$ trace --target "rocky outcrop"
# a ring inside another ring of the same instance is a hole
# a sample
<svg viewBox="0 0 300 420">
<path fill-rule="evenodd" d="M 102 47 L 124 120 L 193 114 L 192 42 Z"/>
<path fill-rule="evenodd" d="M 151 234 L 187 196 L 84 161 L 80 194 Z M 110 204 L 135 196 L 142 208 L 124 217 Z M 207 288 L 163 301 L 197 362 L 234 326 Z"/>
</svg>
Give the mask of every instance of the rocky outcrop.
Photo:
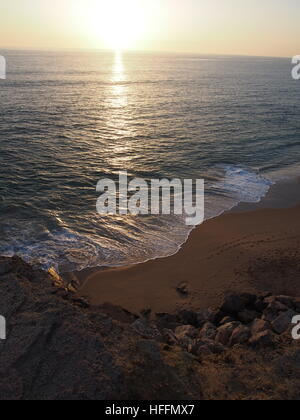
<svg viewBox="0 0 300 420">
<path fill-rule="evenodd" d="M 201 393 L 200 382 L 195 374 L 194 392 L 189 383 L 191 377 L 186 377 L 175 367 L 167 364 L 157 336 L 157 329 L 146 326 L 144 320 L 135 321 L 124 312 L 124 323 L 112 318 L 122 319 L 122 309 L 117 307 L 114 312 L 111 307 L 91 308 L 85 300 L 53 284 L 58 282 L 46 273 L 34 270 L 17 258 L 10 259 L 0 258 L 0 313 L 7 318 L 7 341 L 0 341 L 0 400 L 52 399 L 98 400 L 111 399 L 176 399 L 197 398 Z M 185 356 L 177 355 L 178 364 L 182 358 L 186 360 Z"/>
<path fill-rule="evenodd" d="M 268 294 L 258 296 L 244 293 L 242 294 L 229 294 L 225 297 L 222 305 L 216 310 L 211 309 L 199 312 L 188 312 L 188 316 L 183 316 L 181 310 L 172 321 L 179 323 L 190 321 L 190 325 L 185 325 L 174 330 L 175 339 L 173 344 L 180 345 L 187 350 L 188 347 L 193 354 L 193 349 L 197 348 L 196 354 L 199 355 L 199 340 L 209 340 L 211 345 L 213 341 L 216 345 L 222 344 L 224 351 L 237 345 L 241 345 L 253 347 L 275 347 L 279 336 L 292 329 L 293 325 L 292 320 L 297 313 L 299 303 L 299 299 L 286 296 L 272 296 Z"/>
<path fill-rule="evenodd" d="M 92 308 L 89 302 L 73 293 L 55 276 L 33 269 L 19 259 L 0 258 L 0 314 L 7 318 L 7 341 L 0 341 L 0 400 L 33 400 L 98 400 L 113 399 L 117 400 L 224 399 L 300 399 L 300 344 L 290 338 L 291 317 L 300 310 L 299 299 L 283 296 L 236 294 L 226 296 L 221 306 L 203 311 L 182 310 L 172 314 L 157 314 L 151 317 L 151 311 L 145 311 L 139 316 L 108 304 Z"/>
</svg>

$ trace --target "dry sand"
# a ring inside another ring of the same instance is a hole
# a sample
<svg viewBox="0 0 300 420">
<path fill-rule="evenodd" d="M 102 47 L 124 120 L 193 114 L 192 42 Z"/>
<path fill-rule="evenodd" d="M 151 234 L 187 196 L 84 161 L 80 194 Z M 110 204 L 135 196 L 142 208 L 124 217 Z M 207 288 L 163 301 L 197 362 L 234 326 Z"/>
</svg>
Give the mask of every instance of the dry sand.
<svg viewBox="0 0 300 420">
<path fill-rule="evenodd" d="M 138 313 L 148 307 L 154 312 L 172 312 L 179 308 L 200 309 L 218 305 L 227 291 L 257 292 L 262 291 L 270 291 L 276 294 L 300 295 L 300 206 L 289 208 L 281 208 L 300 201 L 299 180 L 283 183 L 279 189 L 277 184 L 261 204 L 253 206 L 254 210 L 249 211 L 249 207 L 241 206 L 229 213 L 208 221 L 193 231 L 188 241 L 176 255 L 129 267 L 114 269 L 92 269 L 70 275 L 69 279 L 75 278 L 81 285 L 79 293 L 88 297 L 93 305 L 108 303 L 121 306 L 129 311 Z M 183 286 L 187 288 L 188 294 L 181 294 L 177 289 Z M 271 209 L 265 207 L 276 207 Z"/>
</svg>

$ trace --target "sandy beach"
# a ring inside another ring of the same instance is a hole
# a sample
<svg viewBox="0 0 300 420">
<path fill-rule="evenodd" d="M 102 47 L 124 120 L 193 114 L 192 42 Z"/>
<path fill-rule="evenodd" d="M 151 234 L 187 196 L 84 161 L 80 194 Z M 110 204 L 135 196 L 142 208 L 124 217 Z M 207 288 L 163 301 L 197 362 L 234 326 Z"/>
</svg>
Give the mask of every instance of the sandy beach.
<svg viewBox="0 0 300 420">
<path fill-rule="evenodd" d="M 80 283 L 79 293 L 88 298 L 95 306 L 107 303 L 121 306 L 129 311 L 137 313 L 150 308 L 153 313 L 162 312 L 172 312 L 180 308 L 201 309 L 217 305 L 221 302 L 226 292 L 231 291 L 255 292 L 268 291 L 275 293 L 296 296 L 300 294 L 300 283 L 298 279 L 300 272 L 300 205 L 294 205 L 300 203 L 299 180 L 292 180 L 275 185 L 261 203 L 252 205 L 241 205 L 231 212 L 206 222 L 194 230 L 187 241 L 176 255 L 129 267 L 110 269 L 92 269 L 66 276 Z"/>
</svg>

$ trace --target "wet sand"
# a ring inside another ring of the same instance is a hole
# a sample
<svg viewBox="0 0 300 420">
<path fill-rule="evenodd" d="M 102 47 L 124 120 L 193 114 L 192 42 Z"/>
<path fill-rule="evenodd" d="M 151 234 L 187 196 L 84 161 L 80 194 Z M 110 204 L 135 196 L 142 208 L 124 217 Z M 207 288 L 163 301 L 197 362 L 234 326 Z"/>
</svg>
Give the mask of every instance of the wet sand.
<svg viewBox="0 0 300 420">
<path fill-rule="evenodd" d="M 68 280 L 73 279 L 80 283 L 79 294 L 88 297 L 93 305 L 108 303 L 121 306 L 129 311 L 138 313 L 149 308 L 154 312 L 172 312 L 179 308 L 200 309 L 218 305 L 227 291 L 257 292 L 270 291 L 276 294 L 300 295 L 300 205 L 294 206 L 300 202 L 300 180 L 294 180 L 275 185 L 265 199 L 257 205 L 240 205 L 233 211 L 206 222 L 194 230 L 187 241 L 176 255 L 128 267 L 113 269 L 92 269 L 69 275 Z"/>
</svg>

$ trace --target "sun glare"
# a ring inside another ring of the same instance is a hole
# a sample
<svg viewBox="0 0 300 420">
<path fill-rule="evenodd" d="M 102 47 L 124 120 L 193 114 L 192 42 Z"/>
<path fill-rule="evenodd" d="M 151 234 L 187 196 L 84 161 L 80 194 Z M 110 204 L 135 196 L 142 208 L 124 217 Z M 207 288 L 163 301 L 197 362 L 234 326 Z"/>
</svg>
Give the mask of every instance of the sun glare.
<svg viewBox="0 0 300 420">
<path fill-rule="evenodd" d="M 137 47 L 138 43 L 142 37 L 145 27 L 146 21 L 146 17 L 142 8 L 139 0 L 99 0 L 94 3 L 95 5 L 92 9 L 92 25 L 94 28 L 96 37 L 100 38 L 104 47 L 107 48 L 117 50 L 131 49 Z"/>
</svg>

